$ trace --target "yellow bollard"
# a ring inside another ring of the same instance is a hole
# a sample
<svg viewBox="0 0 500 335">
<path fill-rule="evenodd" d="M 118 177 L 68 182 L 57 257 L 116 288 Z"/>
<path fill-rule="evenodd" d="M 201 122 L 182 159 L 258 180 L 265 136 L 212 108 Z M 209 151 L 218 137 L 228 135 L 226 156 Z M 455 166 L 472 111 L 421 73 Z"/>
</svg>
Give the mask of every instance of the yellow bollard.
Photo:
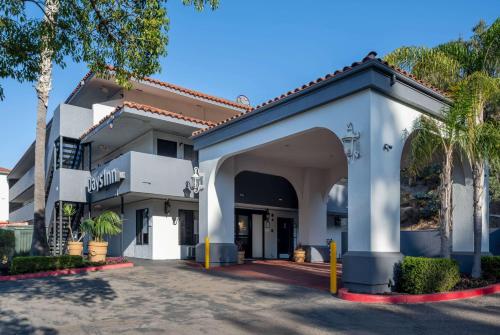
<svg viewBox="0 0 500 335">
<path fill-rule="evenodd" d="M 336 249 L 336 245 L 334 241 L 331 241 L 330 248 L 330 291 L 333 295 L 337 293 L 337 268 Z"/>
<path fill-rule="evenodd" d="M 208 235 L 206 238 L 205 236 L 205 269 L 208 270 L 210 266 L 210 243 Z"/>
</svg>

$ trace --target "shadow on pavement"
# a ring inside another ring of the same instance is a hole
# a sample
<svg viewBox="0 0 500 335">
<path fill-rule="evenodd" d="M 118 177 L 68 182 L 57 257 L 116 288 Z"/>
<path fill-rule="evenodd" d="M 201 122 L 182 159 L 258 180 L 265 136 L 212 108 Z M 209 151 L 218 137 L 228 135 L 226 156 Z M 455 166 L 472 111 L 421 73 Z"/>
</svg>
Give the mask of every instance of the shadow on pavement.
<svg viewBox="0 0 500 335">
<path fill-rule="evenodd" d="M 0 291 L 2 297 L 8 297 L 9 293 L 15 295 L 16 299 L 22 301 L 28 301 L 34 299 L 44 299 L 48 301 L 55 299 L 67 300 L 81 305 L 88 306 L 98 301 L 113 301 L 117 296 L 115 292 L 111 287 L 107 280 L 100 278 L 86 278 L 87 274 L 80 275 L 73 275 L 70 277 L 57 277 L 6 282 L 1 284 Z"/>
<path fill-rule="evenodd" d="M 58 334 L 58 331 L 52 328 L 46 327 L 35 327 L 31 325 L 29 320 L 25 317 L 20 317 L 16 315 L 13 311 L 2 309 L 0 309 L 0 334 L 4 334 L 6 335 L 11 334 L 20 335 L 29 334 L 52 335 Z"/>
</svg>

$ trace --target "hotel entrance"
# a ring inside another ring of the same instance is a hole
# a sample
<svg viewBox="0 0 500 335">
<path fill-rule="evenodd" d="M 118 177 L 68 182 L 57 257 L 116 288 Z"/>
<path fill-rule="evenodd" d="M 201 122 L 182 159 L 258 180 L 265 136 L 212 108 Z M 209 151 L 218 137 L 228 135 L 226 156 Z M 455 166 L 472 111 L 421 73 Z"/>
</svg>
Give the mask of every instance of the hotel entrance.
<svg viewBox="0 0 500 335">
<path fill-rule="evenodd" d="M 239 248 L 241 247 L 245 252 L 245 258 L 257 258 L 261 259 L 264 258 L 265 235 L 264 232 L 264 220 L 266 215 L 265 211 L 242 209 L 236 209 L 235 214 L 235 243 Z"/>
<path fill-rule="evenodd" d="M 245 258 L 250 259 L 290 259 L 293 254 L 294 245 L 295 219 L 292 217 L 282 217 L 273 210 L 267 210 L 247 209 L 237 208 L 235 211 L 235 244 L 245 251 Z M 295 216 L 289 213 L 288 216 Z"/>
</svg>

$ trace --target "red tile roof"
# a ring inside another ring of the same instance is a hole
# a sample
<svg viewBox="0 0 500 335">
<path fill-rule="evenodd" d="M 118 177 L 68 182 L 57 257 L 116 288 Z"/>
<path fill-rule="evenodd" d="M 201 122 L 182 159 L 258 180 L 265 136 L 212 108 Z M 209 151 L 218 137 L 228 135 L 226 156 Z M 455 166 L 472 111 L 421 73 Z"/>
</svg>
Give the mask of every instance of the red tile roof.
<svg viewBox="0 0 500 335">
<path fill-rule="evenodd" d="M 6 168 L 0 167 L 0 174 L 9 174 L 11 170 Z"/>
<path fill-rule="evenodd" d="M 213 126 L 193 132 L 193 136 L 197 136 L 207 131 L 217 127 L 230 121 L 241 117 L 265 106 L 279 101 L 285 98 L 300 92 L 326 80 L 339 75 L 350 71 L 357 66 L 367 63 L 371 61 L 375 61 L 387 66 L 405 76 L 436 92 L 436 93 L 447 96 L 447 93 L 421 80 L 420 80 L 410 73 L 392 65 L 378 57 L 377 59 L 377 53 L 373 51 L 360 61 L 352 63 L 351 66 L 346 66 L 342 69 L 326 75 L 292 90 L 285 93 L 280 96 L 258 105 L 250 110 L 228 118 L 217 123 Z"/>
<path fill-rule="evenodd" d="M 102 119 L 96 124 L 90 128 L 79 137 L 82 139 L 89 134 L 95 129 L 108 120 L 114 117 L 114 115 L 125 107 L 126 107 L 151 113 L 170 117 L 186 121 L 200 124 L 206 126 L 212 126 L 216 123 L 209 121 L 200 119 L 169 111 L 161 109 L 151 106 L 128 101 L 124 101 L 122 105 L 116 107 L 115 110 Z"/>
<path fill-rule="evenodd" d="M 182 93 L 195 97 L 204 99 L 247 111 L 252 110 L 252 106 L 243 105 L 233 101 L 218 97 L 210 95 L 194 90 L 190 89 L 166 82 L 161 81 L 150 77 L 146 77 L 141 79 L 134 79 L 136 82 L 145 81 L 149 83 L 157 85 Z M 89 71 L 78 84 L 76 88 L 72 92 L 66 100 L 65 102 L 68 103 L 71 99 L 85 83 L 85 81 L 93 75 L 93 71 Z M 114 68 L 112 66 L 108 66 L 109 71 L 114 71 Z"/>
</svg>

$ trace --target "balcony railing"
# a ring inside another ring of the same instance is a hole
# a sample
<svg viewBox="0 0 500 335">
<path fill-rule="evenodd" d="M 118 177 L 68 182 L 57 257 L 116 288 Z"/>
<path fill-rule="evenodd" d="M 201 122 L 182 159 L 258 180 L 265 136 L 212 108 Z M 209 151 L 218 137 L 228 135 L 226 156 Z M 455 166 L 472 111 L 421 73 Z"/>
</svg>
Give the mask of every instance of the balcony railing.
<svg viewBox="0 0 500 335">
<path fill-rule="evenodd" d="M 19 208 L 9 213 L 9 221 L 14 222 L 23 222 L 32 220 L 34 216 L 34 203 L 30 202 Z"/>
<path fill-rule="evenodd" d="M 193 172 L 193 164 L 190 160 L 186 160 L 155 155 L 131 151 L 126 153 L 104 165 L 97 168 L 92 171 L 91 175 L 97 177 L 102 173 L 116 169 L 120 172 L 124 172 L 124 179 L 93 192 L 92 197 L 93 202 L 131 192 L 183 198 L 194 198 L 193 192 L 189 189 L 189 182 Z"/>
<path fill-rule="evenodd" d="M 15 201 L 17 197 L 18 197 L 29 188 L 34 185 L 34 167 L 33 167 L 25 173 L 15 184 L 10 187 L 9 192 L 9 197 L 10 201 Z"/>
</svg>

